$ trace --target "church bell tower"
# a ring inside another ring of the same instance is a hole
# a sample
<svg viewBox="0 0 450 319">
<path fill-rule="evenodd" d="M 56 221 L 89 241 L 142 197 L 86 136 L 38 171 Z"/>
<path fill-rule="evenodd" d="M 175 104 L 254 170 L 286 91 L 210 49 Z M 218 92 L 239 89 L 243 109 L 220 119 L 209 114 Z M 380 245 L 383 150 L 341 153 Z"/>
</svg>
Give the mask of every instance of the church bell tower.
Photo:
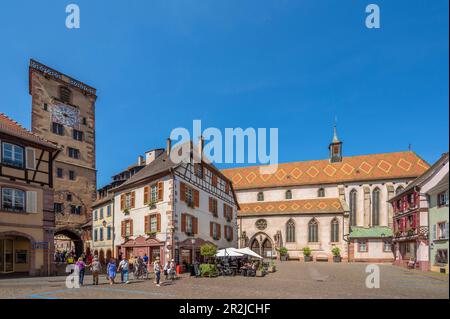
<svg viewBox="0 0 450 319">
<path fill-rule="evenodd" d="M 343 143 L 338 139 L 337 135 L 336 124 L 334 124 L 334 130 L 333 139 L 328 148 L 329 148 L 330 160 L 331 163 L 335 163 L 342 162 L 342 145 Z"/>
</svg>

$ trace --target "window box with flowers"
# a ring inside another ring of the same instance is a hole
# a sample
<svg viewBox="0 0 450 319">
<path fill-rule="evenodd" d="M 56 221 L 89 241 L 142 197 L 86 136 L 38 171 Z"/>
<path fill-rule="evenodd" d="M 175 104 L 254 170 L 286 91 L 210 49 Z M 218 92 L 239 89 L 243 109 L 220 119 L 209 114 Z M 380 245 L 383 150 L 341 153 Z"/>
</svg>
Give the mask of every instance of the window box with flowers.
<svg viewBox="0 0 450 319">
<path fill-rule="evenodd" d="M 155 231 L 147 231 L 146 234 L 148 237 L 153 239 L 157 237 L 156 236 L 157 232 Z"/>
<path fill-rule="evenodd" d="M 123 210 L 123 214 L 126 216 L 128 216 L 130 213 L 129 209 L 127 208 Z"/>
</svg>

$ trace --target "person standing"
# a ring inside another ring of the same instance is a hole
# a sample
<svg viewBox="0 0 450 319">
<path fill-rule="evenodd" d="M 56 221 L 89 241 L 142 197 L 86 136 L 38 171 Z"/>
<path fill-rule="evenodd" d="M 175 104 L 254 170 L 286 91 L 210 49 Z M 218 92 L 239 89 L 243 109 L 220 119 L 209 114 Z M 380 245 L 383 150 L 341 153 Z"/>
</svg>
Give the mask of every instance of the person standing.
<svg viewBox="0 0 450 319">
<path fill-rule="evenodd" d="M 99 279 L 99 275 L 101 271 L 102 267 L 101 263 L 99 261 L 97 256 L 95 256 L 91 264 L 90 263 L 90 268 L 92 272 L 93 278 L 93 285 L 98 285 Z"/>
<path fill-rule="evenodd" d="M 79 283 L 81 287 L 83 285 L 85 270 L 86 265 L 84 262 L 82 257 L 80 257 L 76 263 L 75 265 L 76 269 L 76 273 L 78 274 L 79 278 Z"/>
<path fill-rule="evenodd" d="M 111 286 L 112 285 L 114 284 L 114 280 L 116 276 L 116 262 L 114 258 L 111 258 L 109 263 L 107 265 L 107 275 Z"/>
<path fill-rule="evenodd" d="M 172 259 L 169 266 L 169 278 L 172 280 L 174 280 L 176 275 L 176 265 L 174 259 Z"/>
<path fill-rule="evenodd" d="M 156 282 L 156 286 L 160 287 L 161 268 L 160 260 L 159 257 L 156 257 L 154 264 L 153 262 L 154 273 L 155 271 Z"/>
<path fill-rule="evenodd" d="M 129 278 L 128 280 L 129 274 L 129 261 L 125 258 L 123 258 L 120 262 L 117 270 L 121 272 L 121 282 L 127 284 L 129 283 Z"/>
</svg>

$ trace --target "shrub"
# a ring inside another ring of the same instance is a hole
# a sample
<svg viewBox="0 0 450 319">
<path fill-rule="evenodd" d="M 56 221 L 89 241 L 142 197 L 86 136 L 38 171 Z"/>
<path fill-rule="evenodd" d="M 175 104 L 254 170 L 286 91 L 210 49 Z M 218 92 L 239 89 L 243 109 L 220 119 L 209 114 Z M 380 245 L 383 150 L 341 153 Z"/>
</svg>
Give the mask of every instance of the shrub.
<svg viewBox="0 0 450 319">
<path fill-rule="evenodd" d="M 304 256 L 310 256 L 311 254 L 311 249 L 309 247 L 305 247 L 304 246 L 303 251 Z"/>
<path fill-rule="evenodd" d="M 331 252 L 332 252 L 333 256 L 340 256 L 340 248 L 338 247 L 334 247 Z"/>
<path fill-rule="evenodd" d="M 217 247 L 211 244 L 205 244 L 200 247 L 200 252 L 203 257 L 213 257 L 216 255 L 217 251 Z"/>
<path fill-rule="evenodd" d="M 289 250 L 285 247 L 281 247 L 279 250 L 279 251 L 282 256 L 287 255 L 288 251 Z"/>
<path fill-rule="evenodd" d="M 218 270 L 216 265 L 214 264 L 201 264 L 200 267 L 200 272 L 202 276 L 214 276 L 218 275 Z"/>
</svg>

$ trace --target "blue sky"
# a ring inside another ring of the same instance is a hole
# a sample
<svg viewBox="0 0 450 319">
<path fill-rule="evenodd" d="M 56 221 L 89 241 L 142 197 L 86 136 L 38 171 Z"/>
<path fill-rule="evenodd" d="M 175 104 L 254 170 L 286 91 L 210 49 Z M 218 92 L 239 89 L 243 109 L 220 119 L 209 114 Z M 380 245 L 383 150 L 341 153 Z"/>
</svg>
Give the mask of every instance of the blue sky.
<svg viewBox="0 0 450 319">
<path fill-rule="evenodd" d="M 344 155 L 354 155 L 408 150 L 408 145 L 427 161 L 432 162 L 448 149 L 449 87 L 448 0 L 424 1 L 364 1 L 232 0 L 74 1 L 26 1 L 18 0 L 0 4 L 0 110 L 29 128 L 31 120 L 31 98 L 28 94 L 28 62 L 31 57 L 98 89 L 96 117 L 98 185 L 108 183 L 111 175 L 136 161 L 137 155 L 155 147 L 164 147 L 171 130 L 176 127 L 191 128 L 193 119 L 201 119 L 203 127 L 279 128 L 279 161 L 283 162 L 327 158 L 327 145 L 331 141 L 333 120 L 337 115 L 339 137 L 344 141 Z M 81 29 L 71 31 L 65 27 L 65 6 L 71 2 L 79 5 L 81 12 Z M 375 2 L 381 7 L 381 30 L 365 28 L 365 6 Z"/>
</svg>

